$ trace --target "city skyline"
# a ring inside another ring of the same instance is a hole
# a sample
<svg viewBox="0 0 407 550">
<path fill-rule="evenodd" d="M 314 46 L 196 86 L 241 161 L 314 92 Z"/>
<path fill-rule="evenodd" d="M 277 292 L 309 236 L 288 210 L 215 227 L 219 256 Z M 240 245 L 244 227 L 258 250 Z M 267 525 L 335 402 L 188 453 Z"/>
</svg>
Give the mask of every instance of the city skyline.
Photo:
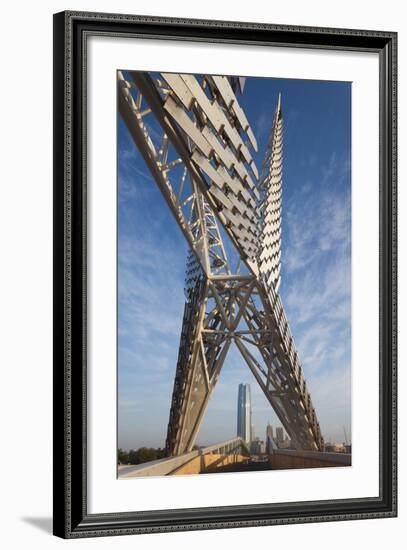
<svg viewBox="0 0 407 550">
<path fill-rule="evenodd" d="M 321 424 L 325 440 L 340 440 L 344 427 L 351 434 L 350 407 L 350 83 L 290 81 L 248 78 L 242 101 L 259 142 L 259 159 L 263 154 L 278 92 L 282 91 L 282 105 L 285 118 L 285 153 L 283 191 L 282 280 L 280 290 Z M 181 325 L 186 245 L 140 157 L 119 119 L 119 435 L 119 447 L 164 446 Z M 233 350 L 224 366 L 197 441 L 200 445 L 223 440 L 235 433 L 236 411 L 236 387 L 241 380 L 252 386 L 252 415 L 255 432 L 262 433 L 269 418 L 277 425 L 276 417 L 250 372 L 238 353 Z M 153 404 L 153 413 L 146 417 L 146 404 Z M 311 121 L 314 125 L 311 136 L 306 133 Z M 149 269 L 149 278 L 143 277 L 144 268 Z M 155 341 L 155 349 L 150 348 L 149 341 Z M 144 240 L 138 239 L 142 227 Z M 315 279 L 319 284 L 320 290 L 315 289 Z"/>
<path fill-rule="evenodd" d="M 253 429 L 251 403 L 251 389 L 249 384 L 245 383 L 239 383 L 238 388 L 237 413 L 237 436 L 242 438 L 246 443 L 254 442 L 259 440 L 266 444 L 268 437 L 270 437 L 277 443 L 291 442 L 289 435 L 281 424 L 272 424 L 268 421 L 262 432 L 261 429 L 257 437 Z M 351 440 L 349 440 L 345 429 L 343 440 L 333 440 L 327 439 L 324 443 L 329 446 L 341 444 L 346 445 L 351 445 Z M 119 448 L 128 451 L 131 449 Z"/>
</svg>

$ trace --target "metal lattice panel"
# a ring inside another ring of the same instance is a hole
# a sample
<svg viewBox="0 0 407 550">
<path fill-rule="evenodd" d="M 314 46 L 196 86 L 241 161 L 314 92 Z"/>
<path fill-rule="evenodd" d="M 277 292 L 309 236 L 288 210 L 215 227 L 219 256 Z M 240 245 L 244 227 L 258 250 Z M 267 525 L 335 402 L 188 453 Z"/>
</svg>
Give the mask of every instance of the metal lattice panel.
<svg viewBox="0 0 407 550">
<path fill-rule="evenodd" d="M 262 196 L 262 201 L 259 207 L 260 215 L 260 248 L 258 258 L 259 270 L 268 288 L 272 285 L 278 290 L 280 280 L 281 260 L 281 217 L 282 195 L 283 127 L 281 107 L 281 97 L 279 96 L 271 133 L 263 164 L 262 175 L 259 184 Z"/>
</svg>

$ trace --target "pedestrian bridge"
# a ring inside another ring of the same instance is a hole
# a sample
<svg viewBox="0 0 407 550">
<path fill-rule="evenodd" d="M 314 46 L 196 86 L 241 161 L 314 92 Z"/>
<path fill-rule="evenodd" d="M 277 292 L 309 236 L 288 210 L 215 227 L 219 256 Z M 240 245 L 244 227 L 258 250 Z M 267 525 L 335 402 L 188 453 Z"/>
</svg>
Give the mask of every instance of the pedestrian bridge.
<svg viewBox="0 0 407 550">
<path fill-rule="evenodd" d="M 118 474 L 119 479 L 126 479 L 136 477 L 159 476 L 191 474 L 210 473 L 234 465 L 243 464 L 249 462 L 250 458 L 250 454 L 248 446 L 242 438 L 238 437 L 226 441 L 187 453 L 177 456 L 160 459 L 137 465 L 119 465 Z"/>
<path fill-rule="evenodd" d="M 260 458 L 250 455 L 249 447 L 242 438 L 238 437 L 229 440 L 177 456 L 164 458 L 137 465 L 120 465 L 118 469 L 118 479 L 126 479 L 140 477 L 211 473 L 220 472 L 243 472 L 263 470 L 271 470 L 303 468 L 342 467 L 351 465 L 351 454 L 283 449 L 278 449 L 274 443 L 269 445 L 269 452 Z"/>
</svg>

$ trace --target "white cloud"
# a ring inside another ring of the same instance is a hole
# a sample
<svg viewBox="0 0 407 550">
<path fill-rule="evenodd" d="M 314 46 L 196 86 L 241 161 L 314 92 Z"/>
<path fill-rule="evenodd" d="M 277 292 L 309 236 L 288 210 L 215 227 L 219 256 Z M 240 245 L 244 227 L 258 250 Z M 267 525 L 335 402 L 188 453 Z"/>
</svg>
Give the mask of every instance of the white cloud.
<svg viewBox="0 0 407 550">
<path fill-rule="evenodd" d="M 337 155 L 332 153 L 326 166 L 321 170 L 320 195 L 303 193 L 290 197 L 283 237 L 283 265 L 281 293 L 304 372 L 321 425 L 322 432 L 330 438 L 341 440 L 342 424 L 346 426 L 346 431 L 350 433 L 351 308 L 351 198 L 345 178 L 349 174 L 350 163 L 339 164 Z"/>
<path fill-rule="evenodd" d="M 334 150 L 331 154 L 328 166 L 324 167 L 322 167 L 322 184 L 325 185 L 330 182 L 332 178 L 337 172 L 337 155 L 335 151 Z"/>
<path fill-rule="evenodd" d="M 351 438 L 351 378 L 350 365 L 344 364 L 340 364 L 339 366 L 328 369 L 317 377 L 309 377 L 308 384 L 311 392 L 313 403 L 317 411 L 323 411 L 319 418 L 322 432 L 326 441 L 343 441 L 344 435 L 343 428 L 345 427 L 348 437 Z"/>
</svg>

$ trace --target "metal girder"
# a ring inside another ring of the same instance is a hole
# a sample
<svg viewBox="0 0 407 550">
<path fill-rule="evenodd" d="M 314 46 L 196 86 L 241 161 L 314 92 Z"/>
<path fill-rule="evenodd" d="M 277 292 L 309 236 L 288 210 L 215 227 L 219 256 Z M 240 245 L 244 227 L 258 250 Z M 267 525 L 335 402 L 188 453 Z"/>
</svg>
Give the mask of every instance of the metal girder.
<svg viewBox="0 0 407 550">
<path fill-rule="evenodd" d="M 323 450 L 323 440 L 319 424 L 298 357 L 294 341 L 284 311 L 280 298 L 272 287 L 268 293 L 260 286 L 256 299 L 251 299 L 245 308 L 244 319 L 250 331 L 251 341 L 243 335 L 237 335 L 235 342 L 266 396 L 296 447 L 300 449 Z M 257 348 L 260 355 L 257 361 L 248 349 L 247 343 Z"/>
<path fill-rule="evenodd" d="M 189 292 L 189 300 L 185 305 L 180 346 L 167 434 L 166 448 L 169 455 L 178 455 L 192 450 L 196 437 L 210 398 L 216 384 L 222 366 L 231 343 L 230 339 L 221 332 L 226 328 L 225 319 L 217 304 L 212 309 L 209 302 L 210 288 L 209 281 L 200 280 L 193 291 Z M 221 330 L 215 336 L 212 331 Z M 211 330 L 210 334 L 206 335 L 206 330 Z M 226 302 L 222 308 L 227 306 Z"/>
<path fill-rule="evenodd" d="M 323 450 L 323 441 L 319 426 L 278 291 L 281 262 L 281 205 L 283 126 L 280 96 L 277 105 L 260 177 L 249 149 L 257 150 L 257 141 L 236 95 L 239 81 L 233 78 L 205 75 L 199 79 L 192 75 L 162 73 L 154 77 L 147 73 L 129 71 L 128 76 L 118 71 L 118 100 L 119 112 L 190 246 L 186 269 L 185 290 L 186 300 L 166 443 L 168 455 L 179 455 L 191 450 L 230 346 L 234 342 L 297 449 Z M 220 230 L 222 226 L 249 272 L 232 270 L 227 257 Z"/>
<path fill-rule="evenodd" d="M 148 73 L 129 71 L 128 79 L 118 70 L 118 104 L 120 113 L 182 230 L 204 271 L 208 271 L 208 260 L 200 242 L 192 237 L 184 209 L 192 199 L 202 194 L 249 269 L 254 273 L 258 272 L 256 259 L 258 235 L 257 202 L 260 196 L 255 183 L 258 175 L 257 169 L 242 134 L 249 136 L 251 128 L 242 129 L 242 123 L 233 110 L 227 108 L 223 101 L 217 85 L 207 76 L 201 85 L 193 75 L 164 74 L 154 80 Z M 172 150 L 173 158 L 185 167 L 187 175 L 180 194 L 181 183 L 172 176 L 172 168 L 163 171 L 163 162 L 154 144 L 154 137 L 144 119 L 149 117 L 155 118 L 154 134 L 160 133 L 163 139 Z M 235 96 L 233 106 L 237 112 L 241 109 Z"/>
<path fill-rule="evenodd" d="M 220 276 L 215 279 L 201 280 L 194 293 L 191 302 L 185 306 L 188 313 L 184 318 L 178 363 L 166 445 L 169 455 L 175 455 L 190 451 L 193 447 L 199 427 L 231 343 L 235 343 L 297 449 L 323 450 L 323 442 L 318 421 L 311 400 L 280 299 L 276 293 L 264 293 L 264 287 L 253 276 L 242 278 L 230 276 Z M 195 331 L 189 328 L 192 317 Z M 195 308 L 195 315 L 190 314 L 190 308 Z M 184 338 L 185 333 L 189 335 L 189 339 Z"/>
</svg>

